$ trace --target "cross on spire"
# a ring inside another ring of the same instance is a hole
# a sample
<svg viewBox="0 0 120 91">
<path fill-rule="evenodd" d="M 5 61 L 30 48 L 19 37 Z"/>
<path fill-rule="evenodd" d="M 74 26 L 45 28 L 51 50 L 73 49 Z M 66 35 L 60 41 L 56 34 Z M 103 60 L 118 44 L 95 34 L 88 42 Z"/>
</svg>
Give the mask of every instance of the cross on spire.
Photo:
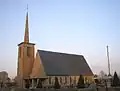
<svg viewBox="0 0 120 91">
<path fill-rule="evenodd" d="M 28 11 L 28 3 L 27 5 L 27 13 Z"/>
</svg>

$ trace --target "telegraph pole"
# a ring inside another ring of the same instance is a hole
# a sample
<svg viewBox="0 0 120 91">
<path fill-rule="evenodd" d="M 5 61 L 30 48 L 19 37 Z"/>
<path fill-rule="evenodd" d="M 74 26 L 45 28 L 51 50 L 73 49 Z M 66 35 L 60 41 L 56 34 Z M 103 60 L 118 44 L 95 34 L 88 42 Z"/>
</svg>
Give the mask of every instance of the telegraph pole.
<svg viewBox="0 0 120 91">
<path fill-rule="evenodd" d="M 109 48 L 107 44 L 107 52 L 108 64 L 108 76 L 111 76 L 110 69 L 110 65 L 109 54 Z"/>
</svg>

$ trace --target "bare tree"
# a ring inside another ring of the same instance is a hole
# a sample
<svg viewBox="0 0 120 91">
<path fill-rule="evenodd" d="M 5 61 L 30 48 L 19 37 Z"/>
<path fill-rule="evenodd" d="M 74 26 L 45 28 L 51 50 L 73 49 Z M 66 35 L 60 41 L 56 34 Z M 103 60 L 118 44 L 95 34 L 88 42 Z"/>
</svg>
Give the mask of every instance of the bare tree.
<svg viewBox="0 0 120 91">
<path fill-rule="evenodd" d="M 106 75 L 104 71 L 102 71 L 104 70 L 100 71 L 99 76 L 102 78 L 104 78 L 105 74 Z"/>
</svg>

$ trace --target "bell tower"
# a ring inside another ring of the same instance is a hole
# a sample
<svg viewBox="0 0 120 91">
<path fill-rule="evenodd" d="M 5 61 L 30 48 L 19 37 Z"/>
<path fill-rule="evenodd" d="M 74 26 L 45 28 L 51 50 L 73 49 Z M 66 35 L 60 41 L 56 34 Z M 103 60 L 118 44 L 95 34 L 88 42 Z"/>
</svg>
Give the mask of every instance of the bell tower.
<svg viewBox="0 0 120 91">
<path fill-rule="evenodd" d="M 34 57 L 34 50 L 35 52 L 34 46 L 35 44 L 34 43 L 30 43 L 29 40 L 29 34 L 28 19 L 28 11 L 26 15 L 25 31 L 24 37 L 24 41 L 19 44 L 18 45 L 18 62 L 17 71 L 18 83 L 20 86 L 21 87 L 25 86 L 24 85 L 24 79 L 29 79 L 30 73 L 31 75 L 34 59 L 35 55 Z"/>
</svg>

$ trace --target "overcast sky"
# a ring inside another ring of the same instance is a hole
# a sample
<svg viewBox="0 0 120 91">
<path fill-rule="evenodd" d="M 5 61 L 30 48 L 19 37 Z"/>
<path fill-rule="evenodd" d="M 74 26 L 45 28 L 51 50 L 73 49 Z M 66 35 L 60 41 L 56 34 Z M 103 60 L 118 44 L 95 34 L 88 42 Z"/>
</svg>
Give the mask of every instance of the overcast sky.
<svg viewBox="0 0 120 91">
<path fill-rule="evenodd" d="M 110 57 L 111 66 L 112 72 L 116 70 L 120 72 L 120 37 L 120 0 L 0 0 L 0 44 L 1 42 L 0 49 L 0 71 L 5 70 L 10 73 L 9 74 L 10 76 L 14 76 L 16 75 L 17 63 L 17 57 L 18 53 L 17 48 L 17 44 L 18 44 L 23 41 L 25 21 L 27 3 L 29 8 L 28 10 L 29 12 L 29 25 L 30 41 L 34 43 L 36 43 L 36 50 L 39 49 L 50 50 L 60 52 L 80 54 L 84 55 L 87 61 L 94 73 L 99 73 L 103 69 L 106 73 L 107 71 L 107 62 L 106 49 L 106 45 L 109 45 Z"/>
</svg>

